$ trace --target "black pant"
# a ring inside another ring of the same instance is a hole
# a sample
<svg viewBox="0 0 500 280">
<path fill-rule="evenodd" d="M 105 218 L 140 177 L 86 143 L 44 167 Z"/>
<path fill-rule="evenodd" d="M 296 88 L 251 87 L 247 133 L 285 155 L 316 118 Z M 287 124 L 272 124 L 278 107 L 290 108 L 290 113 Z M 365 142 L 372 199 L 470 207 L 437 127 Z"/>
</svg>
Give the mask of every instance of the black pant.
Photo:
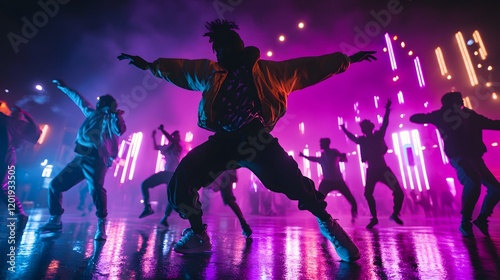
<svg viewBox="0 0 500 280">
<path fill-rule="evenodd" d="M 399 215 L 401 210 L 404 196 L 404 194 L 398 181 L 396 177 L 392 171 L 388 166 L 369 166 L 367 170 L 366 177 L 366 183 L 364 195 L 367 200 L 370 210 L 372 217 L 377 217 L 375 200 L 373 196 L 374 189 L 377 182 L 381 182 L 388 186 L 391 190 L 393 195 L 394 205 L 393 214 L 397 216 Z"/>
<path fill-rule="evenodd" d="M 161 171 L 157 173 L 152 175 L 143 181 L 141 186 L 141 190 L 143 195 L 144 201 L 144 205 L 150 204 L 150 200 L 149 189 L 164 184 L 167 186 L 171 178 L 172 178 L 173 172 L 167 171 Z M 171 213 L 173 209 L 169 203 L 166 208 L 165 215 L 166 216 L 168 217 Z"/>
<path fill-rule="evenodd" d="M 325 195 L 326 196 L 330 192 L 335 190 L 341 193 L 348 201 L 351 205 L 351 213 L 355 215 L 356 213 L 357 215 L 357 204 L 354 197 L 348 187 L 344 180 L 322 180 L 320 184 L 319 183 L 318 191 Z"/>
<path fill-rule="evenodd" d="M 16 194 L 19 189 L 15 182 L 19 182 L 19 180 L 12 179 L 12 177 L 17 178 L 21 176 L 17 172 L 16 167 L 16 158 L 15 149 L 11 147 L 7 152 L 4 157 L 0 163 L 0 177 L 2 186 L 2 190 L 0 193 L 0 200 L 8 206 L 14 205 L 14 209 L 8 208 L 9 211 L 12 211 L 16 214 L 24 214 L 21 202 L 15 194 Z M 12 192 L 9 198 L 9 190 Z M 9 175 L 11 178 L 9 181 Z"/>
<path fill-rule="evenodd" d="M 105 164 L 103 159 L 87 156 L 77 154 L 73 160 L 51 181 L 49 189 L 49 210 L 51 215 L 61 215 L 65 212 L 62 206 L 62 193 L 70 189 L 84 179 L 87 181 L 88 187 L 92 198 L 97 210 L 95 215 L 99 218 L 103 218 L 107 217 L 107 197 L 106 190 L 104 187 L 105 176 L 108 168 Z"/>
<path fill-rule="evenodd" d="M 198 190 L 212 182 L 223 171 L 240 167 L 245 167 L 251 170 L 269 190 L 284 194 L 292 200 L 298 200 L 298 209 L 303 210 L 308 210 L 321 219 L 327 219 L 330 215 L 325 211 L 326 205 L 324 195 L 316 190 L 313 181 L 303 175 L 294 159 L 283 149 L 275 138 L 262 128 L 249 128 L 233 133 L 217 133 L 210 137 L 207 141 L 191 150 L 181 161 L 174 174 L 168 186 L 168 193 L 169 201 L 182 218 L 187 218 L 191 221 L 202 215 L 201 205 L 199 201 Z M 192 220 L 191 215 L 196 216 Z"/>
</svg>

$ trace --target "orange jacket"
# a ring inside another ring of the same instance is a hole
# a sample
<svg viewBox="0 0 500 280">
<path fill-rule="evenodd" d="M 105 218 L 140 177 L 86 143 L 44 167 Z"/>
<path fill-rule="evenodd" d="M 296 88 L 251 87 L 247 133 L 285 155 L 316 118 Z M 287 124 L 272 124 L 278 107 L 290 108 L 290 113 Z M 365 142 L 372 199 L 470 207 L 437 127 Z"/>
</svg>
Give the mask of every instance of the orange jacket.
<svg viewBox="0 0 500 280">
<path fill-rule="evenodd" d="M 320 82 L 338 73 L 342 73 L 349 67 L 350 61 L 348 56 L 339 52 L 320 56 L 305 57 L 281 61 L 280 62 L 257 59 L 253 65 L 252 74 L 262 108 L 262 115 L 267 129 L 272 130 L 280 118 L 285 114 L 288 95 L 293 91 L 302 89 Z M 227 70 L 214 61 L 206 59 L 198 59 L 194 60 L 165 58 L 160 58 L 153 62 L 151 70 L 155 76 L 166 80 L 184 89 L 202 92 L 202 98 L 199 104 L 198 117 L 198 125 L 202 128 L 213 131 L 217 128 L 212 107 L 221 86 L 227 75 Z"/>
</svg>

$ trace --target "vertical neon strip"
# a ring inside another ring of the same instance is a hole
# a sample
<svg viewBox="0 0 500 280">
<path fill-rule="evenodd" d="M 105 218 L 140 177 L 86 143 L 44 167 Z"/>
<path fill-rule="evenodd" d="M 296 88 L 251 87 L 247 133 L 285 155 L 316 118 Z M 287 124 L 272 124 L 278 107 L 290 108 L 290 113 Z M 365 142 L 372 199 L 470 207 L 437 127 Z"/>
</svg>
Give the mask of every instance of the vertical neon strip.
<svg viewBox="0 0 500 280">
<path fill-rule="evenodd" d="M 378 106 L 379 96 L 374 96 L 375 109 L 376 108 L 380 107 Z"/>
<path fill-rule="evenodd" d="M 467 71 L 469 76 L 470 82 L 472 86 L 478 85 L 478 80 L 468 52 L 467 49 L 463 36 L 461 32 L 457 32 L 455 35 L 461 54 Z"/>
<path fill-rule="evenodd" d="M 437 58 L 441 73 L 442 76 L 446 75 L 448 72 L 444 59 L 444 57 L 442 51 L 440 47 L 439 47 L 435 49 L 435 51 Z"/>
<path fill-rule="evenodd" d="M 420 61 L 418 55 L 414 60 L 414 62 L 416 70 L 419 83 L 420 87 L 425 87 L 425 83 L 421 67 Z"/>
<path fill-rule="evenodd" d="M 311 178 L 310 161 L 305 158 L 303 158 L 304 173 L 306 177 Z M 308 146 L 307 144 L 303 151 L 303 153 L 305 156 L 309 156 L 309 151 Z"/>
<path fill-rule="evenodd" d="M 293 158 L 294 158 L 294 151 L 289 151 L 288 154 L 290 156 Z"/>
<path fill-rule="evenodd" d="M 116 165 L 115 168 L 114 177 L 117 177 L 120 166 L 120 164 L 123 154 L 125 144 L 125 140 L 121 140 L 123 141 L 121 142 L 118 154 L 119 161 Z"/>
<path fill-rule="evenodd" d="M 424 180 L 425 188 L 429 191 L 430 187 L 427 174 L 425 160 L 424 161 L 423 149 L 421 145 L 420 135 L 418 130 L 415 129 L 411 131 L 414 144 L 415 144 L 415 151 L 416 155 L 420 158 L 420 162 L 422 171 L 422 176 Z"/>
<path fill-rule="evenodd" d="M 487 52 L 485 48 L 484 44 L 478 30 L 475 30 L 473 33 L 473 37 L 475 41 L 479 44 L 480 47 L 479 50 L 478 50 L 482 60 L 485 60 L 487 56 Z"/>
<path fill-rule="evenodd" d="M 445 179 L 447 180 L 446 181 L 448 185 L 450 192 L 454 195 L 452 196 L 456 196 L 456 188 L 454 182 L 454 178 L 449 177 Z"/>
<path fill-rule="evenodd" d="M 441 153 L 441 156 L 443 164 L 447 164 L 449 163 L 448 158 L 445 153 L 444 148 L 444 143 L 443 139 L 442 139 L 438 129 L 435 129 L 438 141 L 439 148 Z"/>
<path fill-rule="evenodd" d="M 41 130 L 41 134 L 37 142 L 39 144 L 43 144 L 45 138 L 47 134 L 49 127 L 46 123 Z"/>
<path fill-rule="evenodd" d="M 406 152 L 405 149 L 406 146 L 411 146 L 410 136 L 409 131 L 401 131 L 400 134 L 401 141 L 401 145 L 403 149 L 402 152 Z M 408 163 L 408 161 L 405 161 L 404 164 L 406 165 L 406 169 L 408 177 L 408 180 L 410 184 L 410 187 L 412 190 L 415 189 L 411 168 Z"/>
<path fill-rule="evenodd" d="M 398 103 L 400 104 L 404 104 L 404 97 L 402 91 L 399 91 L 397 95 L 398 97 Z"/>
<path fill-rule="evenodd" d="M 393 133 L 392 136 L 393 141 L 394 151 L 398 159 L 399 166 L 401 175 L 403 180 L 403 185 L 405 189 L 407 189 L 407 185 L 405 173 L 404 172 L 403 163 L 400 146 L 397 133 Z"/>
<path fill-rule="evenodd" d="M 131 155 L 133 145 L 135 141 L 136 135 L 137 134 L 133 133 L 131 141 L 127 144 L 129 144 L 129 146 L 125 160 L 124 169 L 123 167 L 122 175 L 120 181 L 120 183 L 124 183 L 125 182 L 126 174 L 128 170 L 128 167 Z"/>
<path fill-rule="evenodd" d="M 366 186 L 365 169 L 365 164 L 362 162 L 360 150 L 360 145 L 357 145 L 357 153 L 360 166 L 361 175 L 362 181 L 363 186 Z"/>
<path fill-rule="evenodd" d="M 322 171 L 322 167 L 321 167 L 320 163 L 317 163 L 317 174 L 319 179 L 321 179 L 322 175 L 323 175 Z M 316 152 L 316 157 L 321 157 L 321 152 Z"/>
<path fill-rule="evenodd" d="M 130 172 L 129 176 L 129 180 L 132 180 L 135 172 L 135 169 L 138 156 L 142 142 L 143 137 L 143 133 L 142 132 L 138 132 L 138 140 L 136 141 L 136 145 L 135 152 L 133 156 L 132 166 Z"/>
<path fill-rule="evenodd" d="M 305 127 L 304 122 L 300 122 L 302 123 L 299 123 L 299 130 L 302 135 L 304 135 L 305 131 Z"/>
<path fill-rule="evenodd" d="M 157 158 L 156 162 L 155 173 L 157 173 L 164 170 L 165 166 L 165 160 L 163 156 L 159 150 L 157 153 Z M 164 135 L 162 135 L 160 143 L 160 145 L 165 145 L 169 142 L 168 141 Z"/>
<path fill-rule="evenodd" d="M 189 131 L 187 133 L 186 131 L 185 138 L 185 142 L 189 143 L 192 142 L 192 141 L 194 137 L 193 133 Z"/>
<path fill-rule="evenodd" d="M 390 57 L 391 66 L 393 71 L 397 69 L 396 61 L 395 58 L 393 49 L 391 40 L 388 33 L 386 33 L 385 36 L 387 46 L 388 50 L 389 57 Z"/>
</svg>

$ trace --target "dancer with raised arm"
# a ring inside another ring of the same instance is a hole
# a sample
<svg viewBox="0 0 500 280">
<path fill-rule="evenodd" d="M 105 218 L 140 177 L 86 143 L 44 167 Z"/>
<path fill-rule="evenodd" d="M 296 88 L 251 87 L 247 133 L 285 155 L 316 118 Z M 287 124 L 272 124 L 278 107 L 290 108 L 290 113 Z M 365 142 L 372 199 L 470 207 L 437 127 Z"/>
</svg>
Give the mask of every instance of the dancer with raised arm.
<svg viewBox="0 0 500 280">
<path fill-rule="evenodd" d="M 376 208 L 376 203 L 373 195 L 375 186 L 377 182 L 385 183 L 392 191 L 394 207 L 390 219 L 403 226 L 403 222 L 399 217 L 404 197 L 404 194 L 398 180 L 393 172 L 388 166 L 384 157 L 387 152 L 388 148 L 384 139 L 389 121 L 390 108 L 392 103 L 389 98 L 385 106 L 385 112 L 382 124 L 379 130 L 374 130 L 375 126 L 371 121 L 367 120 L 360 121 L 360 125 L 363 136 L 357 137 L 346 129 L 345 125 L 341 125 L 342 130 L 347 136 L 351 140 L 360 146 L 361 158 L 368 166 L 366 172 L 366 182 L 364 195 L 367 200 L 372 218 L 366 228 L 371 228 L 378 224 L 378 220 Z"/>
<path fill-rule="evenodd" d="M 52 232 L 62 230 L 62 224 L 61 217 L 64 212 L 62 205 L 62 193 L 70 189 L 81 181 L 86 179 L 90 193 L 97 210 L 96 215 L 98 219 L 97 228 L 94 239 L 99 240 L 104 240 L 108 237 L 105 231 L 106 218 L 108 214 L 107 209 L 107 194 L 104 185 L 106 172 L 118 154 L 118 138 L 127 130 L 123 117 L 123 111 L 118 109 L 116 100 L 110 95 L 100 96 L 95 107 L 80 94 L 67 86 L 62 80 L 56 80 L 51 81 L 78 106 L 86 118 L 80 127 L 75 142 L 75 157 L 50 183 L 48 196 L 50 216 L 50 220 L 39 229 L 43 232 Z"/>
<path fill-rule="evenodd" d="M 207 35 L 218 60 L 161 58 L 151 63 L 138 56 L 122 54 L 117 58 L 128 60 L 133 65 L 143 70 L 150 70 L 156 77 L 164 79 L 178 86 L 189 90 L 202 92 L 198 113 L 198 125 L 203 128 L 215 132 L 209 139 L 189 152 L 181 161 L 168 187 L 169 201 L 182 217 L 189 220 L 191 227 L 185 230 L 182 238 L 174 246 L 175 251 L 181 253 L 195 253 L 211 251 L 211 242 L 202 219 L 202 212 L 198 197 L 198 189 L 209 184 L 223 171 L 243 167 L 250 169 L 268 189 L 285 194 L 290 199 L 297 200 L 299 209 L 307 210 L 317 217 L 322 234 L 331 241 L 340 257 L 343 261 L 353 261 L 359 259 L 359 250 L 337 221 L 325 210 L 326 206 L 323 195 L 315 189 L 313 181 L 302 175 L 297 163 L 287 153 L 270 133 L 278 121 L 286 112 L 287 99 L 290 93 L 318 83 L 336 74 L 344 72 L 351 63 L 375 60 L 374 52 L 359 52 L 351 56 L 338 52 L 320 56 L 304 57 L 277 62 L 260 59 L 260 50 L 255 47 L 246 47 L 236 30 L 240 28 L 233 22 L 217 20 L 207 24 Z"/>
</svg>

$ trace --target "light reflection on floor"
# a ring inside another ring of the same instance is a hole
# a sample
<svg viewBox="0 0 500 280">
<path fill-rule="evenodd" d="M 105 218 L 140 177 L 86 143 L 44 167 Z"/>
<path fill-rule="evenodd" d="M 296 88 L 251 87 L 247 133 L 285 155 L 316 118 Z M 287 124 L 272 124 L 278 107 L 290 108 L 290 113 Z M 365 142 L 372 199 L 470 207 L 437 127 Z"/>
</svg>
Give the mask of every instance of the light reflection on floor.
<svg viewBox="0 0 500 280">
<path fill-rule="evenodd" d="M 403 227 L 383 221 L 372 230 L 365 229 L 363 224 L 352 225 L 348 222 L 344 226 L 361 250 L 362 258 L 355 263 L 345 263 L 340 261 L 333 248 L 320 234 L 315 219 L 306 214 L 282 217 L 247 216 L 254 233 L 251 239 L 245 241 L 238 222 L 230 213 L 222 216 L 206 216 L 205 221 L 214 246 L 211 254 L 185 256 L 172 252 L 172 246 L 187 223 L 176 217 L 172 218 L 171 229 L 162 231 L 156 224 L 157 217 L 141 220 L 135 218 L 109 217 L 108 238 L 106 242 L 93 241 L 96 219 L 66 213 L 63 218 L 64 230 L 61 234 L 41 235 L 34 231 L 47 217 L 46 209 L 36 210 L 32 211 L 28 228 L 16 244 L 15 273 L 9 271 L 8 257 L 4 254 L 0 255 L 1 279 L 215 279 L 500 279 L 500 233 L 499 218 L 491 222 L 492 237 L 488 239 L 476 231 L 476 239 L 463 239 L 457 230 L 458 220 L 413 218 Z M 0 252 L 9 252 L 7 242 L 2 242 Z M 0 239 L 7 240 L 8 232 L 2 229 Z"/>
</svg>

